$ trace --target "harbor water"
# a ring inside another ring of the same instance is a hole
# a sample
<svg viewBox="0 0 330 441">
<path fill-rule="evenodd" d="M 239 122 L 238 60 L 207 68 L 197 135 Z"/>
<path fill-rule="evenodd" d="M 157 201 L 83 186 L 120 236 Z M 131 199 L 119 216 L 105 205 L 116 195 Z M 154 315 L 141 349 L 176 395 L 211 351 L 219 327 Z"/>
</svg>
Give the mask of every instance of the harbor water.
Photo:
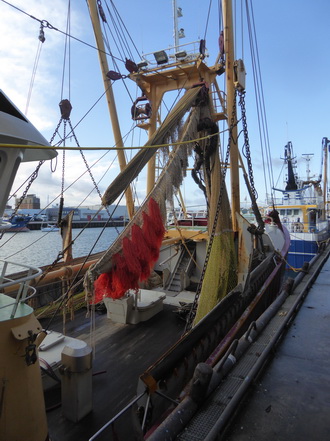
<svg viewBox="0 0 330 441">
<path fill-rule="evenodd" d="M 5 233 L 0 241 L 0 267 L 2 267 L 1 259 L 26 265 L 37 266 L 35 267 L 48 265 L 54 262 L 62 248 L 62 240 L 60 232 L 43 232 L 39 230 L 34 231 L 14 233 Z M 117 237 L 123 227 L 114 228 L 110 227 L 106 228 L 89 228 L 84 230 L 75 228 L 72 232 L 72 237 L 74 241 L 72 249 L 73 257 L 81 257 L 89 254 L 90 252 L 95 253 L 106 250 Z"/>
</svg>

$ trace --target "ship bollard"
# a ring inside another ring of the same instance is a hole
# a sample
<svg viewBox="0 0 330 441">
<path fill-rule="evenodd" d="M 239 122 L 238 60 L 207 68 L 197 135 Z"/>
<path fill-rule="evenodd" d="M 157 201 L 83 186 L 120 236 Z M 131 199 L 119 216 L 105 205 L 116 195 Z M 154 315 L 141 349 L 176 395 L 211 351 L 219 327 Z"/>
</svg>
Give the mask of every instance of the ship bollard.
<svg viewBox="0 0 330 441">
<path fill-rule="evenodd" d="M 84 341 L 78 340 L 74 340 L 64 347 L 61 354 L 61 366 L 60 371 L 62 375 L 61 387 L 62 401 L 62 408 L 63 416 L 69 420 L 74 422 L 78 422 L 92 410 L 92 349 Z"/>
</svg>

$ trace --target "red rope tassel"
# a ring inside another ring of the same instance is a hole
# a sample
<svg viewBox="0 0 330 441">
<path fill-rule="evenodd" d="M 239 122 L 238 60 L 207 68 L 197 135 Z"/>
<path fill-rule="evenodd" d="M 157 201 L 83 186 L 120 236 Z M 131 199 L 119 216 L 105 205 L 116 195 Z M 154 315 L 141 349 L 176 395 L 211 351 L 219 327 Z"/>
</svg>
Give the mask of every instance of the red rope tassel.
<svg viewBox="0 0 330 441">
<path fill-rule="evenodd" d="M 132 244 L 134 245 L 135 249 L 136 256 L 139 260 L 141 268 L 140 281 L 146 280 L 150 276 L 151 268 L 149 263 L 151 260 L 151 253 L 142 230 L 138 225 L 133 225 L 132 230 Z"/>
<path fill-rule="evenodd" d="M 142 230 L 138 225 L 133 225 L 132 230 L 132 240 L 124 237 L 122 247 L 122 253 L 117 253 L 112 257 L 113 263 L 113 267 L 109 274 L 103 274 L 96 280 L 94 285 L 95 297 L 93 303 L 97 303 L 102 300 L 104 296 L 116 299 L 120 298 L 130 289 L 138 289 L 139 281 L 143 281 L 149 277 L 153 264 L 158 260 L 160 248 L 165 230 L 158 204 L 151 198 L 148 205 L 149 214 L 143 212 L 143 223 Z"/>
<path fill-rule="evenodd" d="M 108 293 L 112 292 L 112 274 L 110 273 L 102 273 L 95 282 L 94 285 L 94 297 L 92 303 L 96 304 L 102 301 L 105 296 L 108 296 Z"/>
</svg>

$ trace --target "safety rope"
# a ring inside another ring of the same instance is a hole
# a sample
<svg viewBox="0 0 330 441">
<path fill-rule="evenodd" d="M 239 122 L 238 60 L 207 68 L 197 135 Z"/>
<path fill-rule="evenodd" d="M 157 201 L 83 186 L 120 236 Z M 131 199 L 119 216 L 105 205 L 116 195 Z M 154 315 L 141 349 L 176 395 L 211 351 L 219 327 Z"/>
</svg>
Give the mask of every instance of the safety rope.
<svg viewBox="0 0 330 441">
<path fill-rule="evenodd" d="M 0 148 L 24 148 L 34 150 L 43 149 L 60 150 L 85 151 L 94 150 L 92 151 L 98 150 L 102 151 L 103 150 L 109 151 L 119 149 L 116 146 L 112 147 L 101 147 L 97 146 L 91 147 L 81 147 L 55 146 L 32 145 L 16 144 L 0 143 Z M 205 140 L 210 139 L 215 136 L 225 133 L 229 131 L 229 129 L 225 129 L 214 134 L 210 134 L 205 136 L 192 139 L 185 142 L 181 141 L 166 143 L 150 145 L 139 146 L 123 147 L 123 149 L 128 150 L 155 149 L 172 146 L 177 146 L 190 144 L 194 144 L 197 142 Z M 56 133 L 62 122 L 61 119 L 50 142 L 51 144 L 55 137 Z M 71 133 L 67 136 L 71 135 Z"/>
</svg>

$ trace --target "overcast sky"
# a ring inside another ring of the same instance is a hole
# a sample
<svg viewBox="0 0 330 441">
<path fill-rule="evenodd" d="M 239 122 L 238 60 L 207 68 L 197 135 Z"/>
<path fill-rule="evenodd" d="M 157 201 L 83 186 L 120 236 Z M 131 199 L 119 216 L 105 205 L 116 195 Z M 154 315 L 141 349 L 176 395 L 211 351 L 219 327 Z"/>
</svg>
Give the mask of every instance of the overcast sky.
<svg viewBox="0 0 330 441">
<path fill-rule="evenodd" d="M 305 173 L 305 162 L 302 158 L 302 153 L 315 153 L 311 166 L 312 174 L 320 171 L 321 146 L 322 138 L 330 135 L 329 127 L 328 104 L 330 89 L 328 78 L 329 66 L 329 42 L 328 19 L 330 15 L 330 4 L 328 0 L 253 0 L 253 4 L 264 93 L 275 181 L 280 170 L 284 146 L 288 141 L 292 141 L 298 161 L 300 173 Z M 71 40 L 70 53 L 70 83 L 68 75 L 68 60 L 66 66 L 62 93 L 62 79 L 68 4 L 68 0 L 11 0 L 11 4 L 23 10 L 36 20 L 0 0 L 0 54 L 1 58 L 0 87 L 27 116 L 46 138 L 50 140 L 60 118 L 58 104 L 62 98 L 70 98 L 73 108 L 70 120 L 75 126 L 103 94 L 103 90 L 96 49 L 75 40 Z M 172 14 L 171 0 L 145 0 L 141 9 L 135 0 L 114 1 L 135 44 L 141 52 L 150 52 L 173 45 Z M 208 1 L 182 0 L 177 3 L 184 10 L 179 25 L 185 29 L 186 42 L 206 37 L 207 46 L 210 52 L 209 64 L 213 63 L 217 55 L 218 23 L 215 0 L 207 28 Z M 75 129 L 80 146 L 110 146 L 114 144 L 106 103 L 104 97 Z M 44 165 L 38 180 L 29 191 L 41 197 L 42 206 L 59 194 L 62 176 L 62 153 L 60 153 L 56 173 L 51 173 L 49 164 Z M 256 185 L 260 203 L 264 202 L 265 194 L 257 123 L 248 116 L 253 113 L 254 101 L 247 88 L 248 123 Z M 94 40 L 85 0 L 71 0 L 70 35 L 93 46 Z M 109 169 L 106 177 L 99 184 L 101 193 L 119 170 L 113 153 L 109 153 L 92 168 L 96 181 Z M 130 117 L 130 101 L 124 97 L 125 90 L 117 83 L 113 86 L 124 137 L 129 132 L 132 124 Z M 77 153 L 67 152 L 64 182 L 67 187 L 81 174 L 86 171 L 85 164 Z M 65 205 L 77 205 L 92 187 L 90 176 L 86 172 L 81 182 L 72 186 L 65 196 Z M 44 29 L 46 39 L 43 44 L 30 98 L 29 91 L 39 42 L 38 38 L 41 20 L 60 30 Z M 189 203 L 201 199 L 200 194 L 188 188 L 184 190 Z M 90 165 L 101 156 L 101 152 L 86 152 L 86 157 Z M 144 138 L 127 137 L 125 145 L 140 145 Z M 21 169 L 16 186 L 32 169 L 30 165 Z M 95 192 L 83 205 L 97 204 L 100 200 Z M 247 85 L 252 84 L 252 71 L 247 69 Z M 240 40 L 237 44 L 239 58 L 244 54 Z M 75 140 L 70 140 L 67 145 L 76 146 Z M 121 62 L 119 69 L 126 73 Z M 244 55 L 248 54 L 245 44 Z"/>
</svg>

